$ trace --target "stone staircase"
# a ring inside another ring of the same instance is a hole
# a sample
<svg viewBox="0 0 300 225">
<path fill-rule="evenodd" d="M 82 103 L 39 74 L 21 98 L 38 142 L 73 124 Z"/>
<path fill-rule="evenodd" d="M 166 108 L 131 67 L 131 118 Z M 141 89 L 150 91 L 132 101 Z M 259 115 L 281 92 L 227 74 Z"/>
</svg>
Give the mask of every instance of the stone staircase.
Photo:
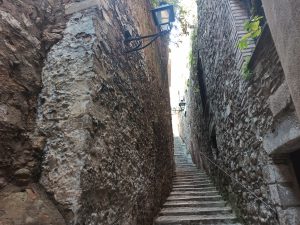
<svg viewBox="0 0 300 225">
<path fill-rule="evenodd" d="M 204 224 L 213 225 L 242 225 L 237 222 L 237 219 L 232 210 L 221 197 L 212 183 L 204 171 L 199 170 L 192 162 L 190 157 L 186 150 L 185 146 L 179 137 L 175 137 L 174 140 L 176 169 L 174 178 L 172 191 L 159 215 L 156 219 L 154 225 L 200 225 Z"/>
</svg>

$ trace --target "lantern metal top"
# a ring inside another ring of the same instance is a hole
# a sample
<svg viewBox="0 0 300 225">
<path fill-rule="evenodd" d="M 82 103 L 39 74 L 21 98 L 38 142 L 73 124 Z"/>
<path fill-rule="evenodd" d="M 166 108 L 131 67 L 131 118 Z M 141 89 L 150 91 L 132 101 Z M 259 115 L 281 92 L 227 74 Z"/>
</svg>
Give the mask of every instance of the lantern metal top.
<svg viewBox="0 0 300 225">
<path fill-rule="evenodd" d="M 154 21 L 156 26 L 160 27 L 160 28 L 164 25 L 171 25 L 169 24 L 175 21 L 175 19 L 174 6 L 169 4 L 164 4 L 160 6 L 151 10 Z"/>
</svg>

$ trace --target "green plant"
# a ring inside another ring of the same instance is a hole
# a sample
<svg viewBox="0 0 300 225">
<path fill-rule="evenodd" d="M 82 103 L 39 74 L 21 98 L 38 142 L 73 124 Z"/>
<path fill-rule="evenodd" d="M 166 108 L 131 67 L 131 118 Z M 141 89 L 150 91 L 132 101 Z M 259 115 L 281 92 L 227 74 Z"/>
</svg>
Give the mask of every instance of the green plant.
<svg viewBox="0 0 300 225">
<path fill-rule="evenodd" d="M 242 76 L 245 80 L 249 80 L 252 76 L 252 72 L 250 68 L 249 67 L 249 63 L 251 58 L 252 57 L 249 56 L 245 57 L 244 62 L 242 66 Z"/>
<path fill-rule="evenodd" d="M 189 65 L 188 64 L 189 68 L 194 68 L 192 67 L 196 64 L 196 60 L 193 54 L 192 50 L 190 50 L 189 55 L 189 63 L 188 61 Z"/>
<path fill-rule="evenodd" d="M 244 29 L 248 32 L 239 40 L 238 44 L 238 48 L 241 49 L 243 49 L 248 48 L 248 44 L 251 39 L 253 39 L 257 38 L 261 35 L 262 31 L 262 27 L 261 27 L 260 23 L 263 18 L 262 16 L 254 16 L 252 19 L 244 23 Z"/>
</svg>

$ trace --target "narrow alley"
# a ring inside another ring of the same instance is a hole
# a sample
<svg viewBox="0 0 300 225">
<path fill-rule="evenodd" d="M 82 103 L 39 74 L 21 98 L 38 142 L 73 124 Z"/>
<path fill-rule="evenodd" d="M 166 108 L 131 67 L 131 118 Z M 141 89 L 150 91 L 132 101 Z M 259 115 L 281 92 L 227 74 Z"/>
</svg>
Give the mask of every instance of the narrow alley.
<svg viewBox="0 0 300 225">
<path fill-rule="evenodd" d="M 180 138 L 181 137 L 174 137 L 174 145 L 175 161 L 176 167 L 173 182 L 172 191 L 159 214 L 159 216 L 155 221 L 155 225 L 172 224 L 190 225 L 205 224 L 225 224 L 238 225 L 236 216 L 234 215 L 230 206 L 222 198 L 205 172 L 205 171 L 197 169 L 190 156 L 187 151 L 186 147 Z"/>
<path fill-rule="evenodd" d="M 231 225 L 300 225 L 300 0 L 0 0 L 0 225 Z"/>
</svg>

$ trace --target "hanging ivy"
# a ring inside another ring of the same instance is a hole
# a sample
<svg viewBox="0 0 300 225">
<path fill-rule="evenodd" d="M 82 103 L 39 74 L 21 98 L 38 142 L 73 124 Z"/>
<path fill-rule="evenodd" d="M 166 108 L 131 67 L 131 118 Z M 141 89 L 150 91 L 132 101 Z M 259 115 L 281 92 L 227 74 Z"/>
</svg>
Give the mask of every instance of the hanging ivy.
<svg viewBox="0 0 300 225">
<path fill-rule="evenodd" d="M 260 16 L 254 16 L 252 19 L 244 23 L 244 29 L 248 32 L 239 40 L 238 45 L 239 49 L 244 49 L 248 48 L 250 40 L 256 39 L 260 36 L 262 32 L 261 21 L 264 17 Z"/>
</svg>

